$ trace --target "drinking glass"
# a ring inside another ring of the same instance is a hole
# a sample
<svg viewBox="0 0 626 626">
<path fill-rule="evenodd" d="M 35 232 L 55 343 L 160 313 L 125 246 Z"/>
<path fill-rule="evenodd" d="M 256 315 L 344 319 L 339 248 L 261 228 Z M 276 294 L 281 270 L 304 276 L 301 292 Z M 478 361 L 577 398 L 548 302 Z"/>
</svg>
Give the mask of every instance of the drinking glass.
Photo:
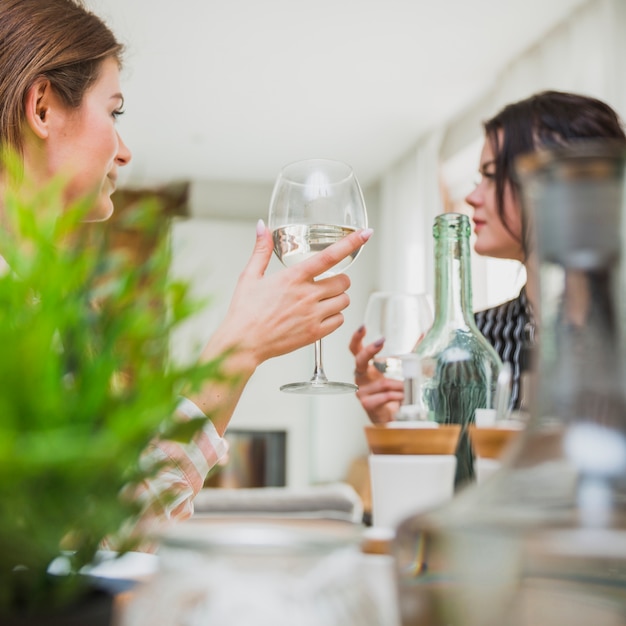
<svg viewBox="0 0 626 626">
<path fill-rule="evenodd" d="M 292 163 L 284 167 L 277 177 L 270 203 L 268 224 L 273 233 L 274 252 L 287 268 L 306 259 L 353 232 L 367 227 L 367 214 L 360 186 L 351 167 L 343 162 L 325 159 L 310 159 Z M 315 342 L 315 360 L 313 376 L 309 381 L 292 383 L 281 386 L 281 390 L 296 393 L 341 393 L 354 391 L 358 388 L 351 383 L 329 381 L 323 370 L 321 339 Z M 358 255 L 359 249 L 316 279 L 334 275 L 347 269 Z"/>
<path fill-rule="evenodd" d="M 386 376 L 400 380 L 403 379 L 401 355 L 410 353 L 432 324 L 433 320 L 433 312 L 429 298 L 425 293 L 385 292 L 373 292 L 369 298 L 366 309 L 364 321 L 366 332 L 364 340 L 364 346 L 384 337 L 385 342 L 382 349 L 373 359 L 374 366 Z"/>
</svg>

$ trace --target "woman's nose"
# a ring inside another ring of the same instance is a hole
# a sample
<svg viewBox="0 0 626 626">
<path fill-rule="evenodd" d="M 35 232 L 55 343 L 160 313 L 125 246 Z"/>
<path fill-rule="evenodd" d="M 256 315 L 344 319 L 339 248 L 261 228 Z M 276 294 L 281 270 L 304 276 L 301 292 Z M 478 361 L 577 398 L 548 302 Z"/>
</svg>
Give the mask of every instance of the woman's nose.
<svg viewBox="0 0 626 626">
<path fill-rule="evenodd" d="M 479 189 L 479 184 L 464 198 L 466 203 L 473 207 L 479 206 L 482 200 L 482 196 Z"/>
<path fill-rule="evenodd" d="M 130 161 L 132 157 L 132 153 L 126 145 L 118 133 L 118 137 L 119 145 L 117 154 L 115 159 L 119 166 L 127 165 Z"/>
</svg>

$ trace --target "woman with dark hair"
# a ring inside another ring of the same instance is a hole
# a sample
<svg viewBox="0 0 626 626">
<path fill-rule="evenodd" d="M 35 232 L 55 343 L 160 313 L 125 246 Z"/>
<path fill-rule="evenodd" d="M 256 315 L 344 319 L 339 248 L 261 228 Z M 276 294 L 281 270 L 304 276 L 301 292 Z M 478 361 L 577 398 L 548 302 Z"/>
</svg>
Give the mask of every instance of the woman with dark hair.
<svg viewBox="0 0 626 626">
<path fill-rule="evenodd" d="M 484 124 L 485 139 L 479 162 L 479 179 L 474 190 L 465 199 L 474 210 L 475 251 L 480 255 L 517 260 L 527 265 L 526 240 L 520 200 L 520 188 L 514 174 L 514 162 L 518 156 L 539 149 L 586 139 L 606 139 L 626 141 L 621 121 L 613 109 L 598 99 L 572 93 L 545 91 L 507 106 Z M 514 409 L 520 406 L 520 382 L 523 370 L 528 367 L 528 352 L 534 333 L 533 302 L 535 298 L 535 280 L 529 270 L 526 285 L 515 299 L 475 314 L 478 327 L 494 347 L 503 361 L 511 364 L 513 377 L 511 402 Z M 403 397 L 403 382 L 385 378 L 371 363 L 372 357 L 380 351 L 383 345 L 380 341 L 366 346 L 362 344 L 366 328 L 360 327 L 351 338 L 350 349 L 355 357 L 355 381 L 359 386 L 357 396 L 373 423 L 383 423 L 393 420 Z"/>
<path fill-rule="evenodd" d="M 130 161 L 131 154 L 117 131 L 116 120 L 123 112 L 124 99 L 120 87 L 121 46 L 104 23 L 83 7 L 79 0 L 0 0 L 0 153 L 11 152 L 20 156 L 23 177 L 18 183 L 25 194 L 61 174 L 69 181 L 63 191 L 67 202 L 86 197 L 92 199 L 89 221 L 105 220 L 113 213 L 112 197 L 119 169 Z M 271 234 L 262 221 L 258 223 L 254 250 L 238 281 L 227 316 L 207 344 L 199 359 L 207 362 L 227 353 L 222 363 L 223 372 L 232 382 L 225 385 L 210 384 L 185 400 L 177 407 L 182 419 L 211 414 L 211 419 L 189 445 L 157 439 L 148 454 L 151 461 L 163 464 L 163 471 L 149 484 L 145 484 L 136 495 L 145 505 L 151 519 L 183 519 L 193 512 L 193 498 L 201 488 L 208 472 L 227 451 L 222 437 L 243 390 L 256 368 L 269 358 L 293 351 L 333 332 L 344 322 L 342 312 L 348 305 L 349 278 L 343 274 L 315 281 L 317 277 L 365 244 L 372 231 L 366 230 L 354 233 L 302 263 L 270 275 L 264 275 L 274 250 Z M 0 164 L 0 219 L 7 177 Z"/>
</svg>

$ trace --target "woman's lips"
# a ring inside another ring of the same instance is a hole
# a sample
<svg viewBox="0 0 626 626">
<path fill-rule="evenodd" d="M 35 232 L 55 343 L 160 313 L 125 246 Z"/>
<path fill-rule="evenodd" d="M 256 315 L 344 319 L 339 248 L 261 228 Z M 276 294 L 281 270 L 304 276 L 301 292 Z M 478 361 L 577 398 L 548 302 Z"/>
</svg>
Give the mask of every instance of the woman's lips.
<svg viewBox="0 0 626 626">
<path fill-rule="evenodd" d="M 477 233 L 478 233 L 478 231 L 484 227 L 486 222 L 479 220 L 473 220 L 474 222 L 474 232 Z"/>
</svg>

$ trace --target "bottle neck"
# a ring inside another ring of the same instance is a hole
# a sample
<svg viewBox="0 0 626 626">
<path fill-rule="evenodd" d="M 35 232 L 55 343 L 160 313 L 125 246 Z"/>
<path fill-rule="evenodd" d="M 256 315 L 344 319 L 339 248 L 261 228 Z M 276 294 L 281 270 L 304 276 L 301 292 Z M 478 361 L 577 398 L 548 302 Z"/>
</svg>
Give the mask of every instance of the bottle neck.
<svg viewBox="0 0 626 626">
<path fill-rule="evenodd" d="M 472 304 L 471 274 L 469 244 L 469 234 L 462 227 L 456 228 L 448 227 L 444 233 L 435 233 L 435 324 L 459 327 L 474 327 Z"/>
</svg>

